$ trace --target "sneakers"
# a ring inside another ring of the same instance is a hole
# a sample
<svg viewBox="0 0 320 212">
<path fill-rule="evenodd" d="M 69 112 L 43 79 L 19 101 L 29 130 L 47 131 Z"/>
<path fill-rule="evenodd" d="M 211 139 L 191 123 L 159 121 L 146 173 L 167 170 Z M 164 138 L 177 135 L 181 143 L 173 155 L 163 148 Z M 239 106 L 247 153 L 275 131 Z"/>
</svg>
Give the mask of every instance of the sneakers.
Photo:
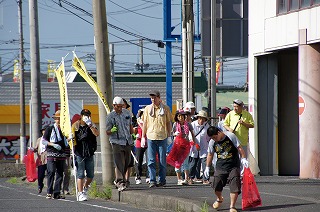
<svg viewBox="0 0 320 212">
<path fill-rule="evenodd" d="M 164 187 L 166 184 L 166 182 L 161 182 L 155 185 L 158 187 Z"/>
<path fill-rule="evenodd" d="M 78 195 L 78 201 L 87 201 L 87 195 L 83 192 L 79 192 Z"/>
<path fill-rule="evenodd" d="M 118 182 L 117 185 L 118 191 L 122 191 L 126 189 L 127 187 L 126 188 L 126 183 L 124 183 Z"/>
<path fill-rule="evenodd" d="M 129 188 L 130 186 L 130 181 L 126 181 L 125 184 L 126 188 Z"/>
<path fill-rule="evenodd" d="M 135 181 L 137 185 L 142 183 L 140 176 L 138 179 L 136 176 Z"/>
<path fill-rule="evenodd" d="M 210 184 L 209 180 L 205 180 L 204 179 L 203 184 L 206 185 Z"/>
<path fill-rule="evenodd" d="M 89 186 L 87 187 L 83 187 L 83 191 L 85 195 L 88 195 Z"/>
<path fill-rule="evenodd" d="M 194 182 L 197 183 L 203 183 L 203 180 L 201 179 L 195 179 Z"/>
<path fill-rule="evenodd" d="M 150 184 L 150 178 L 146 178 L 146 183 Z"/>
<path fill-rule="evenodd" d="M 180 180 L 182 181 L 182 185 L 187 185 L 188 183 L 188 181 L 186 180 Z"/>
<path fill-rule="evenodd" d="M 177 185 L 182 186 L 183 185 L 182 181 L 184 180 L 178 180 Z"/>
<path fill-rule="evenodd" d="M 52 194 L 47 194 L 46 197 L 46 199 L 52 199 Z"/>
<path fill-rule="evenodd" d="M 149 187 L 149 188 L 153 188 L 157 186 L 156 183 L 152 182 L 150 182 Z"/>
<path fill-rule="evenodd" d="M 53 195 L 53 199 L 65 199 L 65 196 L 60 194 L 61 193 L 56 193 Z"/>
</svg>

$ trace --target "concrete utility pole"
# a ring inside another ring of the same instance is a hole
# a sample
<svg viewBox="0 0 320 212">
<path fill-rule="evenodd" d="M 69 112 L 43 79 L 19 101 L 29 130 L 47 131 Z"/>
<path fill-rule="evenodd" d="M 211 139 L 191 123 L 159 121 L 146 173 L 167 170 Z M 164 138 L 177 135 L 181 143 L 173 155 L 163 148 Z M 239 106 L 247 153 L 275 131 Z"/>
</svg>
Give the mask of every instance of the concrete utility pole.
<svg viewBox="0 0 320 212">
<path fill-rule="evenodd" d="M 183 22 L 182 25 L 182 62 L 183 66 L 182 79 L 182 95 L 184 105 L 188 101 L 194 101 L 194 63 L 193 65 L 194 59 L 194 38 L 193 40 L 194 33 L 194 29 L 193 6 L 193 0 L 183 0 L 182 11 Z"/>
<path fill-rule="evenodd" d="M 20 45 L 20 51 L 19 60 L 20 66 L 19 64 L 20 70 L 20 157 L 21 155 L 20 160 L 21 164 L 23 161 L 23 156 L 25 155 L 26 147 L 26 131 L 25 122 L 26 124 L 25 115 L 25 97 L 24 76 L 24 49 L 23 42 L 24 44 L 23 33 L 22 10 L 22 0 L 18 0 L 18 9 L 19 25 Z"/>
<path fill-rule="evenodd" d="M 111 77 L 109 56 L 108 39 L 107 20 L 106 15 L 106 11 L 105 0 L 93 0 L 92 3 L 93 7 L 94 29 L 95 40 L 96 58 L 97 80 L 98 85 L 101 91 L 105 96 L 107 100 L 108 105 L 112 105 L 112 96 Z M 102 169 L 102 175 L 103 185 L 112 184 L 114 174 L 113 161 L 112 151 L 110 142 L 108 137 L 106 133 L 106 117 L 107 113 L 103 105 L 99 100 L 99 121 L 100 135 L 101 147 Z"/>
<path fill-rule="evenodd" d="M 29 0 L 29 17 L 30 39 L 30 49 L 31 71 L 31 112 L 32 122 L 30 123 L 31 131 L 32 132 L 30 138 L 32 139 L 29 141 L 35 143 L 38 137 L 40 137 L 40 130 L 42 125 L 42 121 L 41 104 L 42 106 L 41 97 L 40 71 L 40 57 L 39 44 L 38 13 L 37 0 Z"/>
<path fill-rule="evenodd" d="M 142 74 L 144 70 L 143 52 L 143 39 L 139 39 L 140 53 L 140 70 Z"/>
<path fill-rule="evenodd" d="M 111 72 L 112 80 L 111 78 L 112 84 L 112 97 L 113 99 L 115 95 L 114 94 L 115 88 L 114 90 L 115 83 L 115 79 L 114 64 L 115 61 L 114 60 L 115 55 L 114 54 L 114 44 L 109 44 L 110 52 L 110 60 Z"/>
<path fill-rule="evenodd" d="M 211 71 L 211 95 L 210 93 L 211 99 L 211 107 L 210 109 L 211 113 L 211 117 L 216 117 L 216 1 L 211 1 L 211 65 L 210 63 Z"/>
</svg>

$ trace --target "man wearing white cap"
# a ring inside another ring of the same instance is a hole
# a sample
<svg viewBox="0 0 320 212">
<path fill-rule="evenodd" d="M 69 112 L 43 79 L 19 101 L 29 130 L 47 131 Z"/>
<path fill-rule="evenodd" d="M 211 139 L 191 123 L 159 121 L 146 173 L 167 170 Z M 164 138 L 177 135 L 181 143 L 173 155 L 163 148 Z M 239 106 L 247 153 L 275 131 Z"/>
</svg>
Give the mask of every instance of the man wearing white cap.
<svg viewBox="0 0 320 212">
<path fill-rule="evenodd" d="M 115 97 L 113 100 L 113 106 L 114 110 L 108 114 L 106 122 L 106 132 L 109 137 L 110 142 L 112 146 L 113 150 L 114 161 L 116 166 L 116 185 L 119 191 L 122 191 L 126 189 L 126 177 L 125 175 L 129 165 L 131 157 L 131 147 L 133 143 L 131 134 L 133 133 L 132 121 L 130 111 L 122 107 L 124 103 L 122 97 Z"/>
<path fill-rule="evenodd" d="M 233 110 L 228 113 L 225 119 L 224 123 L 224 127 L 230 132 L 234 133 L 240 141 L 240 143 L 244 150 L 247 156 L 247 147 L 249 139 L 249 128 L 253 128 L 254 127 L 254 123 L 252 115 L 247 111 L 243 109 L 243 101 L 239 100 L 240 99 L 235 99 L 233 102 Z"/>
</svg>

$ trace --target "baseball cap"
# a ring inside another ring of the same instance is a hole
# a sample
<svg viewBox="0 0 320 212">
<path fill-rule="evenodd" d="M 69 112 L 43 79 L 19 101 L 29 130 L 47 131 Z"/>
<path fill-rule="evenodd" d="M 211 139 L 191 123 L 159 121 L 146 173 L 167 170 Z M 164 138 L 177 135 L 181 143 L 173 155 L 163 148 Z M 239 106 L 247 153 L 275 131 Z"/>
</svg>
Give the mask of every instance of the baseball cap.
<svg viewBox="0 0 320 212">
<path fill-rule="evenodd" d="M 195 108 L 195 106 L 194 102 L 190 101 L 188 102 L 186 102 L 185 107 L 186 108 L 192 108 L 190 109 Z"/>
<path fill-rule="evenodd" d="M 81 115 L 91 116 L 91 112 L 87 109 L 84 109 L 81 111 Z"/>
<path fill-rule="evenodd" d="M 238 105 L 241 106 L 243 105 L 243 101 L 238 99 L 235 99 L 233 102 L 233 103 Z"/>
<path fill-rule="evenodd" d="M 113 103 L 114 104 L 124 104 L 123 99 L 120 97 L 116 96 L 115 98 L 114 96 Z"/>
<path fill-rule="evenodd" d="M 153 90 L 148 94 L 151 96 L 155 96 L 160 97 L 160 92 L 157 90 Z"/>
<path fill-rule="evenodd" d="M 231 108 L 225 107 L 221 109 L 218 115 L 219 116 L 228 114 L 231 110 L 229 109 Z"/>
</svg>

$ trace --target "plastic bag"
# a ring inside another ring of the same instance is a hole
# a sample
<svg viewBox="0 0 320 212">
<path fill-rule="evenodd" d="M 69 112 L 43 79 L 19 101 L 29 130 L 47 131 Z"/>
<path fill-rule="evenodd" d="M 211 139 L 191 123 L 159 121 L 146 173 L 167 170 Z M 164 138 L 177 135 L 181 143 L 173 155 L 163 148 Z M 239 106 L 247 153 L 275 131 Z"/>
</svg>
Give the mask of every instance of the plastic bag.
<svg viewBox="0 0 320 212">
<path fill-rule="evenodd" d="M 24 160 L 26 167 L 26 175 L 28 182 L 32 182 L 36 181 L 38 177 L 37 178 L 37 174 L 36 163 L 34 157 L 34 153 L 33 151 L 29 149 L 27 152 L 27 155 L 25 155 Z"/>
<path fill-rule="evenodd" d="M 256 184 L 254 177 L 250 170 L 250 168 L 244 168 L 243 182 L 242 193 L 242 210 L 244 210 L 262 205 L 262 201 Z"/>
<path fill-rule="evenodd" d="M 249 167 L 253 175 L 258 175 L 260 173 L 260 169 L 256 160 L 252 154 L 250 150 L 249 145 L 247 149 L 247 155 L 248 153 L 247 158 L 249 163 Z"/>
<path fill-rule="evenodd" d="M 173 146 L 170 152 L 167 156 L 167 164 L 168 164 L 176 168 L 180 168 L 184 161 L 187 157 L 189 155 L 190 149 L 189 141 L 185 139 L 180 136 L 177 136 L 175 139 L 174 143 L 173 141 Z"/>
</svg>

